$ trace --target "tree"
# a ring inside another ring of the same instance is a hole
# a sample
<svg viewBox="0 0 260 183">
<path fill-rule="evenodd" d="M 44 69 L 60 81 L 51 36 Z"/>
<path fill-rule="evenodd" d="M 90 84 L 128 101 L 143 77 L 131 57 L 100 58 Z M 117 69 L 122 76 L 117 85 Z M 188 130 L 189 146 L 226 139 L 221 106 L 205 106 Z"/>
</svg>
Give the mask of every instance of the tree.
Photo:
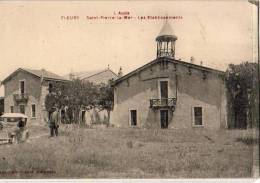
<svg viewBox="0 0 260 183">
<path fill-rule="evenodd" d="M 257 69 L 257 65 L 258 64 L 254 63 L 245 62 L 238 65 L 230 64 L 226 72 L 226 84 L 228 92 L 228 103 L 230 116 L 229 117 L 229 128 L 246 128 L 258 125 L 257 124 L 257 120 L 256 116 L 258 116 L 257 109 L 257 103 L 258 87 L 258 82 L 256 73 Z"/>
<path fill-rule="evenodd" d="M 98 102 L 97 104 L 103 109 L 107 111 L 108 117 L 108 123 L 110 120 L 110 114 L 113 109 L 114 93 L 114 91 L 112 85 L 113 80 L 110 80 L 108 84 L 103 84 L 99 85 L 99 93 Z"/>
<path fill-rule="evenodd" d="M 68 90 L 67 91 L 68 102 L 67 104 L 69 108 L 72 108 L 76 115 L 75 116 L 75 121 L 80 121 L 79 118 L 79 113 L 82 108 L 87 106 L 88 107 L 93 107 L 97 103 L 98 93 L 98 88 L 93 83 L 84 81 L 77 79 L 76 79 L 71 82 Z"/>
<path fill-rule="evenodd" d="M 52 107 L 57 106 L 59 109 L 67 105 L 68 101 L 67 100 L 66 93 L 69 87 L 69 83 L 65 83 L 58 82 L 54 83 L 54 86 L 46 97 L 45 100 L 45 107 L 47 111 L 50 111 Z"/>
<path fill-rule="evenodd" d="M 69 111 L 70 111 L 70 115 L 74 114 L 74 121 L 79 122 L 79 114 L 81 109 L 86 106 L 90 107 L 95 105 L 97 103 L 98 93 L 98 88 L 93 83 L 87 82 L 77 79 L 65 84 L 57 83 L 53 86 L 53 87 L 52 91 L 46 96 L 45 101 L 46 110 L 49 111 L 53 106 L 57 106 L 60 109 L 65 106 L 68 107 Z"/>
</svg>

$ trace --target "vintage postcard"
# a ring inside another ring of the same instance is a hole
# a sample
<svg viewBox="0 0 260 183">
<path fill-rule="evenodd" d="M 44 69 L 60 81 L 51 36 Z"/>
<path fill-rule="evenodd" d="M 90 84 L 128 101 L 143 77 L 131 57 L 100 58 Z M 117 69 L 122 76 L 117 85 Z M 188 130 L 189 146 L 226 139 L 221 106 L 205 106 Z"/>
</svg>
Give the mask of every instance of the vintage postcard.
<svg viewBox="0 0 260 183">
<path fill-rule="evenodd" d="M 188 0 L 186 1 L 0 1 L 0 82 L 0 179 L 152 179 L 235 178 L 259 178 L 259 64 L 259 0 L 239 1 L 210 1 Z"/>
</svg>

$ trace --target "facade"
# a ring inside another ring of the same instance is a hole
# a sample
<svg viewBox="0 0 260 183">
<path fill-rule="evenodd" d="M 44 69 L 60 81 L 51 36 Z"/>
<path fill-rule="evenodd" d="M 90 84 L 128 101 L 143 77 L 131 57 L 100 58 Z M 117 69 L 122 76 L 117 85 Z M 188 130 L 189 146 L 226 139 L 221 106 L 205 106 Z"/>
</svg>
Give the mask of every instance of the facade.
<svg viewBox="0 0 260 183">
<path fill-rule="evenodd" d="M 174 35 L 171 26 L 166 22 L 159 35 L 156 39 L 157 43 L 157 58 L 145 65 L 116 80 L 114 84 L 114 109 L 111 118 L 111 124 L 120 127 L 166 128 L 186 128 L 201 127 L 209 129 L 216 129 L 225 128 L 227 123 L 226 100 L 226 93 L 224 77 L 224 72 L 191 63 L 186 62 L 175 59 L 175 43 L 178 38 Z"/>
<path fill-rule="evenodd" d="M 4 86 L 5 97 L 4 98 L 4 113 L 23 113 L 28 116 L 28 122 L 32 124 L 45 124 L 42 122 L 46 122 L 48 117 L 45 107 L 45 96 L 49 93 L 56 82 L 69 82 L 62 77 L 48 71 L 44 70 L 34 70 L 22 68 L 19 68 L 1 82 Z"/>
</svg>

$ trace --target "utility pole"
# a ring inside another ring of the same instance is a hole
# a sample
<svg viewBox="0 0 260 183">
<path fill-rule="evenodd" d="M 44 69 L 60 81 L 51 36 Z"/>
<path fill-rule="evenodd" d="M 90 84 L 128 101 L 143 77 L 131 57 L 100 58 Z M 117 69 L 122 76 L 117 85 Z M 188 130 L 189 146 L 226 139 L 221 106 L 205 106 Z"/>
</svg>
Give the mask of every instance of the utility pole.
<svg viewBox="0 0 260 183">
<path fill-rule="evenodd" d="M 259 0 L 247 0 L 250 1 L 248 2 L 257 6 L 257 55 L 258 53 L 257 62 L 257 79 L 256 94 L 257 110 L 256 115 L 255 113 L 253 117 L 255 118 L 257 125 L 256 123 L 256 128 L 254 136 L 255 137 L 259 139 L 259 113 L 260 115 L 259 106 L 260 102 L 259 101 L 259 73 L 260 67 L 259 48 Z M 260 172 L 259 165 L 259 160 L 260 156 L 259 149 L 260 145 L 258 144 L 253 146 L 253 160 L 252 164 L 253 168 L 252 169 L 252 176 L 255 177 L 259 177 Z"/>
<path fill-rule="evenodd" d="M 257 78 L 258 76 L 257 85 L 257 91 L 256 95 L 257 95 L 258 108 L 257 112 L 258 110 L 258 115 L 260 114 L 259 103 L 260 105 L 259 98 L 259 81 L 260 67 L 260 63 L 259 52 L 260 54 L 259 47 L 259 0 L 248 0 L 248 2 L 255 5 L 256 7 L 257 5 L 257 56 L 258 54 L 257 61 Z M 258 128 L 259 126 L 259 120 L 258 122 Z M 257 118 L 258 120 L 260 119 L 258 118 Z"/>
</svg>

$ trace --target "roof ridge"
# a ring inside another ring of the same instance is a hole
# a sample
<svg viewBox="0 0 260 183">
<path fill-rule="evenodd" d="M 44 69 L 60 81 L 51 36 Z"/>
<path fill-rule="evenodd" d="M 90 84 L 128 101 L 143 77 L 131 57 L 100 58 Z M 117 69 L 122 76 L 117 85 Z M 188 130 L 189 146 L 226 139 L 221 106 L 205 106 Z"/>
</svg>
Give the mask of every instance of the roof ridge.
<svg viewBox="0 0 260 183">
<path fill-rule="evenodd" d="M 44 73 L 49 73 L 57 76 L 63 78 L 63 77 L 51 71 L 44 69 L 33 69 L 23 68 L 24 70 L 31 71 L 38 71 Z M 32 73 L 39 76 L 40 77 L 41 77 L 41 74 L 40 76 L 38 74 L 34 73 Z M 49 78 L 50 77 L 44 76 L 43 77 Z"/>
<path fill-rule="evenodd" d="M 32 72 L 33 70 L 34 69 L 24 68 L 19 68 L 30 73 L 39 77 L 42 77 L 37 74 Z"/>
<path fill-rule="evenodd" d="M 119 75 L 117 74 L 112 70 L 110 68 L 106 69 L 109 70 L 114 74 L 117 76 Z"/>
<path fill-rule="evenodd" d="M 102 73 L 106 71 L 110 71 L 117 76 L 111 69 L 107 68 L 107 69 L 102 70 L 94 74 L 81 78 L 82 79 L 84 79 L 89 78 Z"/>
<path fill-rule="evenodd" d="M 20 71 L 23 71 L 33 75 L 39 78 L 43 77 L 43 78 L 51 80 L 70 81 L 65 78 L 61 76 L 50 71 L 45 70 L 45 73 L 42 73 L 40 74 L 36 72 L 40 72 L 43 70 L 32 69 L 20 67 L 14 71 L 1 82 L 4 83 L 8 80 L 16 73 Z"/>
<path fill-rule="evenodd" d="M 172 62 L 176 62 L 184 65 L 190 65 L 196 67 L 200 68 L 198 69 L 203 69 L 210 70 L 215 72 L 219 72 L 219 73 L 223 74 L 226 72 L 219 70 L 203 66 L 194 64 L 187 62 L 179 60 L 173 59 L 167 59 L 166 57 L 166 61 Z M 156 59 L 155 59 L 136 69 L 135 69 L 127 74 L 119 78 L 115 81 L 117 83 L 125 79 L 126 78 L 130 77 L 132 75 L 136 72 L 140 71 L 148 66 L 153 64 L 157 62 L 158 62 L 158 58 Z M 164 57 L 163 59 L 165 59 Z"/>
<path fill-rule="evenodd" d="M 104 71 L 102 70 L 91 70 L 87 71 L 83 71 L 78 73 L 82 73 L 77 76 L 79 77 L 83 75 L 86 75 L 87 72 L 88 74 L 91 73 L 91 74 L 85 77 L 89 77 L 90 76 L 94 74 L 92 73 L 96 74 Z"/>
</svg>

